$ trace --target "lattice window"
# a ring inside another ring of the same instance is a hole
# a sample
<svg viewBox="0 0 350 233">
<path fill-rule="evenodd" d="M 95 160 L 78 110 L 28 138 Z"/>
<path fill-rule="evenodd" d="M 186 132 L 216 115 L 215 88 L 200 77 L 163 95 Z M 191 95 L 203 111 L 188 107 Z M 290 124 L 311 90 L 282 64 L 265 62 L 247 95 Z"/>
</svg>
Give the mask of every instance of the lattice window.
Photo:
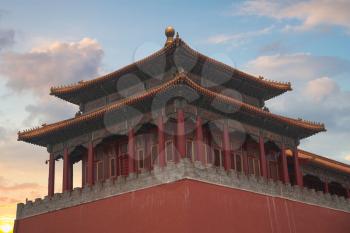
<svg viewBox="0 0 350 233">
<path fill-rule="evenodd" d="M 193 140 L 187 140 L 186 143 L 186 157 L 192 159 L 194 162 L 194 144 Z"/>
<path fill-rule="evenodd" d="M 219 167 L 223 166 L 223 154 L 221 149 L 216 147 L 216 148 L 213 149 L 214 155 L 214 165 Z"/>
<path fill-rule="evenodd" d="M 143 148 L 145 144 L 145 139 L 143 135 L 137 135 L 136 138 L 136 148 Z"/>
<path fill-rule="evenodd" d="M 138 167 L 139 169 L 143 169 L 144 167 L 145 156 L 144 149 L 140 149 L 138 150 L 137 151 L 137 155 Z"/>
<path fill-rule="evenodd" d="M 205 144 L 205 148 L 203 149 L 205 149 L 206 161 L 208 164 L 212 164 L 213 163 L 212 160 L 212 154 L 211 147 L 207 144 Z"/>
<path fill-rule="evenodd" d="M 95 181 L 99 181 L 103 180 L 103 160 L 99 160 L 101 161 L 97 161 L 95 164 Z"/>
<path fill-rule="evenodd" d="M 274 180 L 278 180 L 279 179 L 278 164 L 277 162 L 273 161 L 268 161 L 269 165 L 269 177 Z"/>
<path fill-rule="evenodd" d="M 174 147 L 173 142 L 172 140 L 168 140 L 167 142 L 166 140 L 166 146 L 165 144 L 166 148 L 166 155 L 167 161 L 173 161 L 174 159 Z"/>
<path fill-rule="evenodd" d="M 121 152 L 118 154 L 123 155 L 128 153 L 128 143 L 124 143 L 120 144 L 119 148 L 119 152 Z"/>
<path fill-rule="evenodd" d="M 116 159 L 114 158 L 110 158 L 109 161 L 109 166 L 110 164 L 109 169 L 110 173 L 110 177 L 115 177 L 116 175 Z"/>
<path fill-rule="evenodd" d="M 152 145 L 151 148 L 151 158 L 152 164 L 158 164 L 159 162 L 158 149 L 158 145 Z"/>
<path fill-rule="evenodd" d="M 248 156 L 248 166 L 249 172 L 250 174 L 254 174 L 255 176 L 259 176 L 260 174 L 260 163 L 259 159 L 256 158 L 251 156 Z"/>
<path fill-rule="evenodd" d="M 238 172 L 243 172 L 243 160 L 242 153 L 236 153 L 235 156 L 235 170 Z"/>
<path fill-rule="evenodd" d="M 214 134 L 213 135 L 213 142 L 216 146 L 221 147 L 222 147 L 223 143 L 222 140 L 222 136 L 220 134 L 216 133 Z"/>
</svg>

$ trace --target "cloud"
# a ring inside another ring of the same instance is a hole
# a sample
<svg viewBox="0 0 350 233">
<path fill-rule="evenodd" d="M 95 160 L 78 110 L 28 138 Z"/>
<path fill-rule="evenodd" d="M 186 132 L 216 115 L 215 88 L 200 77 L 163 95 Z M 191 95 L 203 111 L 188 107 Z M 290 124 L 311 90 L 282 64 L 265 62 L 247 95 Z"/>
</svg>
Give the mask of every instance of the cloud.
<svg viewBox="0 0 350 233">
<path fill-rule="evenodd" d="M 0 142 L 4 141 L 7 137 L 7 131 L 5 127 L 0 126 Z"/>
<path fill-rule="evenodd" d="M 9 185 L 7 180 L 3 177 L 0 176 L 0 190 L 1 192 L 10 191 L 14 191 L 26 189 L 36 189 L 42 187 L 38 184 L 33 182 L 27 183 L 21 183 Z"/>
<path fill-rule="evenodd" d="M 263 16 L 280 20 L 291 20 L 295 19 L 301 22 L 297 25 L 288 25 L 285 29 L 293 29 L 306 30 L 321 26 L 327 26 L 331 25 L 340 26 L 350 31 L 350 2 L 346 0 L 322 0 L 300 1 L 260 1 L 253 0 L 255 1 L 247 1 L 239 5 L 235 5 L 232 11 L 234 14 Z"/>
<path fill-rule="evenodd" d="M 22 200 L 12 198 L 10 197 L 1 197 L 0 195 L 0 203 L 5 203 L 12 204 L 12 203 L 14 204 L 19 202 Z"/>
<path fill-rule="evenodd" d="M 0 28 L 0 52 L 4 49 L 12 46 L 15 42 L 15 31 L 12 29 L 6 29 Z M 0 21 L 2 17 L 2 16 L 7 14 L 7 12 L 3 10 L 0 9 Z"/>
<path fill-rule="evenodd" d="M 333 93 L 340 93 L 339 88 L 335 81 L 327 77 L 323 77 L 321 78 L 315 79 L 308 82 L 304 90 L 304 96 L 306 96 L 316 103 L 320 103 L 320 102 L 325 100 L 333 95 Z"/>
<path fill-rule="evenodd" d="M 21 184 L 17 184 L 10 186 L 0 186 L 0 190 L 3 191 L 14 191 L 26 189 L 30 189 L 33 190 L 39 187 L 40 187 L 40 185 L 35 183 L 19 183 Z"/>
<path fill-rule="evenodd" d="M 30 114 L 24 121 L 25 126 L 31 126 L 34 124 L 52 122 L 73 116 L 77 109 L 77 107 L 73 105 L 49 96 L 49 90 L 51 86 L 75 83 L 81 80 L 93 78 L 99 75 L 102 58 L 104 53 L 103 50 L 97 41 L 89 38 L 85 38 L 79 41 L 70 43 L 66 42 L 54 42 L 41 47 L 37 47 L 28 52 L 24 53 L 9 52 L 5 53 L 1 56 L 1 62 L 0 73 L 5 78 L 7 88 L 17 93 L 30 92 L 35 98 L 35 102 L 26 106 L 25 110 Z"/>
<path fill-rule="evenodd" d="M 45 195 L 46 187 L 42 186 L 37 183 L 31 182 L 13 183 L 1 176 L 0 177 L 0 216 L 7 215 L 14 215 L 16 207 L 16 203 L 24 202 L 26 198 L 33 199 Z M 5 175 L 9 177 L 9 173 L 14 171 L 8 171 Z"/>
<path fill-rule="evenodd" d="M 51 86 L 73 83 L 84 79 L 88 79 L 98 75 L 99 69 L 104 52 L 96 40 L 85 38 L 80 41 L 71 43 L 61 42 L 55 42 L 44 47 L 34 48 L 30 52 L 24 53 L 9 52 L 5 53 L 1 56 L 1 64 L 0 73 L 6 77 L 6 85 L 15 92 L 21 92 L 25 90 L 30 90 L 36 95 L 42 96 L 48 94 L 50 85 Z"/>
<path fill-rule="evenodd" d="M 207 39 L 207 42 L 211 44 L 217 44 L 234 43 L 239 44 L 243 43 L 248 40 L 254 37 L 260 36 L 266 34 L 268 34 L 273 28 L 273 26 L 269 26 L 271 27 L 267 27 L 260 30 L 255 31 L 251 31 L 242 33 L 230 34 L 221 34 L 212 36 Z"/>
<path fill-rule="evenodd" d="M 346 155 L 348 156 L 345 156 L 345 160 L 350 161 L 350 155 Z"/>
<path fill-rule="evenodd" d="M 15 43 L 15 34 L 14 30 L 10 30 L 0 29 L 0 51 L 1 51 L 5 48 L 7 48 L 11 46 Z"/>
<path fill-rule="evenodd" d="M 264 54 L 269 54 L 284 53 L 288 51 L 290 49 L 283 44 L 282 40 L 277 40 L 279 41 L 273 41 L 261 46 L 259 50 L 259 53 Z"/>
<path fill-rule="evenodd" d="M 317 121 L 325 123 L 328 132 L 318 134 L 302 141 L 301 147 L 308 150 L 346 162 L 344 157 L 350 153 L 350 145 L 347 141 L 350 136 L 350 97 L 350 92 L 342 89 L 339 85 L 337 81 L 341 76 L 350 74 L 349 65 L 349 61 L 333 57 L 314 56 L 310 54 L 300 53 L 295 54 L 286 54 L 282 55 L 278 54 L 269 56 L 261 56 L 249 62 L 246 67 L 247 73 L 253 73 L 260 74 L 273 80 L 288 81 L 292 82 L 293 90 L 266 102 L 266 104 L 272 112 L 296 118 L 300 117 L 307 120 Z"/>
<path fill-rule="evenodd" d="M 264 76 L 268 78 L 275 79 L 282 81 L 290 81 L 309 80 L 318 78 L 322 76 L 332 76 L 344 74 L 350 71 L 350 61 L 335 57 L 327 56 L 316 56 L 306 53 L 296 53 L 292 54 L 279 54 L 260 56 L 247 63 L 247 69 L 253 73 Z"/>
<path fill-rule="evenodd" d="M 29 115 L 24 119 L 23 124 L 26 127 L 32 127 L 33 125 L 37 125 L 45 123 L 49 123 L 63 120 L 64 119 L 73 117 L 78 110 L 77 106 L 66 102 L 56 98 L 57 97 L 48 96 L 47 98 L 39 100 L 35 103 L 27 105 L 25 108 Z"/>
</svg>

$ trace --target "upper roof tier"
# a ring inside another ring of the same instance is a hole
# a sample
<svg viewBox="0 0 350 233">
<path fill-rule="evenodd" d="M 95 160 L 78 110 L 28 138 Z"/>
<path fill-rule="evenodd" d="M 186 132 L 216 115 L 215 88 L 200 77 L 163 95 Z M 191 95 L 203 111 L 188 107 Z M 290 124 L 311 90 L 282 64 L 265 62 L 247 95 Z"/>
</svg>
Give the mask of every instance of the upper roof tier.
<svg viewBox="0 0 350 233">
<path fill-rule="evenodd" d="M 116 83 L 119 78 L 125 75 L 134 74 L 143 82 L 149 79 L 159 77 L 165 73 L 174 73 L 180 70 L 195 74 L 201 77 L 201 82 L 206 81 L 211 83 L 210 86 L 214 87 L 220 85 L 233 89 L 245 94 L 259 99 L 264 101 L 281 94 L 291 89 L 291 84 L 267 80 L 262 77 L 256 77 L 208 57 L 192 49 L 177 35 L 174 39 L 168 39 L 163 48 L 147 57 L 113 72 L 94 79 L 80 82 L 66 86 L 52 87 L 50 94 L 72 103 L 77 104 L 85 103 L 118 91 Z"/>
</svg>

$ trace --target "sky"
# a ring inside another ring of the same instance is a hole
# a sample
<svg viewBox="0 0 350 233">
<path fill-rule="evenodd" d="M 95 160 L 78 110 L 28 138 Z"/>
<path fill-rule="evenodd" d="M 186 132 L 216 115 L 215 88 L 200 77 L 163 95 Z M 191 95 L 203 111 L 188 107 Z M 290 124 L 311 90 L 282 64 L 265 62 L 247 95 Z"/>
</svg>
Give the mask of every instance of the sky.
<svg viewBox="0 0 350 233">
<path fill-rule="evenodd" d="M 147 1 L 142 2 L 124 1 L 33 1 L 0 0 L 0 11 L 0 199 L 0 220 L 7 221 L 15 216 L 16 203 L 46 195 L 47 187 L 48 165 L 44 164 L 48 156 L 47 149 L 17 141 L 17 131 L 71 117 L 78 111 L 78 107 L 48 95 L 50 87 L 91 79 L 120 68 L 154 52 L 163 46 L 165 41 L 164 30 L 168 25 L 172 25 L 182 38 L 193 48 L 206 55 L 246 72 L 276 81 L 291 82 L 293 91 L 269 100 L 266 104 L 273 113 L 325 123 L 328 132 L 318 134 L 302 141 L 300 148 L 346 163 L 350 163 L 350 52 L 350 1 L 335 0 L 287 1 Z M 56 192 L 60 191 L 62 175 L 62 165 L 60 160 L 56 169 Z M 77 177 L 75 185 L 80 183 Z"/>
</svg>

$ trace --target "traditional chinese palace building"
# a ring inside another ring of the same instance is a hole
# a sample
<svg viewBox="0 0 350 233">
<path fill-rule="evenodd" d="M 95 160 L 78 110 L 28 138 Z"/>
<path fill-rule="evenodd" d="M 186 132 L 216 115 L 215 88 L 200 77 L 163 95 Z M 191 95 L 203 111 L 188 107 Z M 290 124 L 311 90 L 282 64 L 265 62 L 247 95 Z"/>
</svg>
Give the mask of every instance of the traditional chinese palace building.
<svg viewBox="0 0 350 233">
<path fill-rule="evenodd" d="M 67 86 L 51 88 L 51 95 L 79 106 L 79 112 L 72 118 L 18 133 L 18 140 L 46 147 L 49 154 L 48 196 L 18 204 L 15 233 L 95 232 L 262 232 L 350 232 L 350 166 L 298 149 L 301 140 L 326 130 L 323 124 L 278 115 L 270 112 L 264 102 L 291 90 L 291 84 L 271 81 L 245 73 L 208 57 L 192 49 L 169 26 L 166 30 L 167 39 L 164 48 L 139 61 L 103 76 Z M 55 162 L 63 160 L 62 193 L 55 193 Z M 82 186 L 73 188 L 73 168 L 79 161 L 82 165 Z"/>
</svg>

